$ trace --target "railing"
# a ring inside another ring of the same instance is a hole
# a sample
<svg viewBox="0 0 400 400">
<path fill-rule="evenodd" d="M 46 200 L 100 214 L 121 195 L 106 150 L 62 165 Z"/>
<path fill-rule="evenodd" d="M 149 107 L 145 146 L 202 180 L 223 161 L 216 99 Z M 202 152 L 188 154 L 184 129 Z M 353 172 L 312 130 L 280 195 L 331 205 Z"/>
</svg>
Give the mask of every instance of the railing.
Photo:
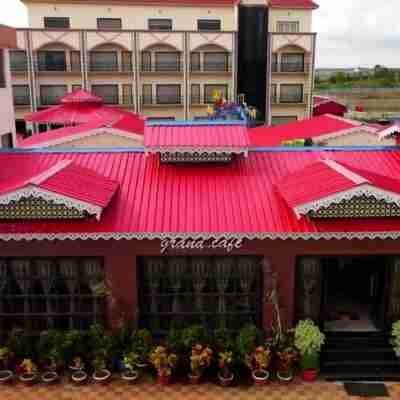
<svg viewBox="0 0 400 400">
<path fill-rule="evenodd" d="M 142 96 L 141 99 L 141 103 L 143 106 L 158 105 L 182 105 L 184 102 L 182 97 L 172 96 L 173 95 L 169 96 L 155 96 L 157 97 L 149 96 Z"/>
<path fill-rule="evenodd" d="M 81 64 L 79 63 L 52 63 L 40 62 L 36 62 L 34 66 L 35 66 L 35 70 L 39 73 L 44 72 L 80 72 L 81 70 Z"/>
<path fill-rule="evenodd" d="M 147 73 L 170 72 L 182 72 L 182 65 L 179 63 L 174 62 L 170 63 L 160 63 L 150 64 L 142 63 L 141 66 L 141 72 L 143 73 Z"/>
<path fill-rule="evenodd" d="M 89 72 L 131 72 L 133 71 L 133 67 L 132 63 L 104 63 L 92 62 L 88 67 Z"/>
<path fill-rule="evenodd" d="M 14 96 L 13 99 L 13 104 L 16 106 L 21 106 L 30 105 L 30 96 L 28 95 L 26 96 Z"/>
<path fill-rule="evenodd" d="M 199 95 L 192 95 L 190 98 L 190 104 L 193 105 L 199 105 L 206 106 L 214 103 L 214 100 L 211 98 L 213 97 L 207 98 L 208 97 L 203 98 Z M 231 101 L 229 97 L 225 99 L 228 101 Z"/>
<path fill-rule="evenodd" d="M 28 68 L 27 62 L 11 62 L 10 64 L 10 68 L 11 72 L 27 72 Z"/>
<path fill-rule="evenodd" d="M 307 102 L 308 94 L 304 93 L 301 95 L 288 95 L 280 96 L 272 95 L 271 98 L 271 103 L 274 104 L 302 104 Z"/>
<path fill-rule="evenodd" d="M 190 68 L 191 72 L 196 73 L 200 73 L 219 72 L 231 72 L 232 68 L 231 67 L 231 63 L 225 62 L 213 63 L 207 62 L 209 63 L 191 63 Z"/>
<path fill-rule="evenodd" d="M 59 100 L 61 96 L 52 96 L 48 95 L 46 96 L 40 96 L 38 100 L 38 104 L 41 106 L 48 106 L 55 105 L 59 104 Z"/>
<path fill-rule="evenodd" d="M 309 71 L 310 65 L 299 62 L 300 63 L 288 63 L 283 62 L 279 63 L 272 63 L 272 72 L 275 73 L 305 73 Z"/>
</svg>

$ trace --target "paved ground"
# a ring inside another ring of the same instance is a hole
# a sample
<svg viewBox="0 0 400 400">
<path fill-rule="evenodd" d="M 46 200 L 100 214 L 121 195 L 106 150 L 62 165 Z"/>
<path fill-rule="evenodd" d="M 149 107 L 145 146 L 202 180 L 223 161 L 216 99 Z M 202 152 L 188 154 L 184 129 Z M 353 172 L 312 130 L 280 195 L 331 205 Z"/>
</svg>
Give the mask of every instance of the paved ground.
<svg viewBox="0 0 400 400">
<path fill-rule="evenodd" d="M 348 399 L 359 400 L 359 397 L 348 397 L 340 384 L 323 382 L 311 383 L 304 383 L 298 380 L 288 385 L 272 383 L 264 387 L 254 387 L 256 386 L 224 388 L 214 384 L 205 383 L 198 385 L 191 385 L 173 384 L 169 386 L 163 386 L 143 380 L 134 385 L 129 385 L 118 380 L 106 385 L 87 384 L 79 387 L 68 383 L 51 386 L 36 385 L 31 387 L 23 385 L 19 383 L 11 386 L 0 386 L 0 400 L 125 400 L 130 399 L 147 400 L 250 400 L 343 400 Z M 400 399 L 400 384 L 387 384 L 392 399 Z"/>
</svg>

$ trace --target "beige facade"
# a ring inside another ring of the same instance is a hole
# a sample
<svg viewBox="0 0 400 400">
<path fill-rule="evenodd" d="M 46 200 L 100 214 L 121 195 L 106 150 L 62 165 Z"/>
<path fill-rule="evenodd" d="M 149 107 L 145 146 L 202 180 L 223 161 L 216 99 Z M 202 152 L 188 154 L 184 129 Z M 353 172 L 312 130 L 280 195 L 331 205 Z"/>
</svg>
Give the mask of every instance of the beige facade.
<svg viewBox="0 0 400 400">
<path fill-rule="evenodd" d="M 237 80 L 238 46 L 238 5 L 224 6 L 169 6 L 163 5 L 143 6 L 134 1 L 118 1 L 114 2 L 73 0 L 54 1 L 24 0 L 28 10 L 30 28 L 18 30 L 18 51 L 13 52 L 11 65 L 13 77 L 16 119 L 21 121 L 27 113 L 55 103 L 57 98 L 64 92 L 82 87 L 104 97 L 107 103 L 119 105 L 147 117 L 160 118 L 190 119 L 206 115 L 207 106 L 211 101 L 211 92 L 216 89 L 222 90 L 228 100 L 234 100 L 238 93 Z M 275 33 L 268 35 L 269 51 L 266 94 L 267 98 L 266 118 L 269 123 L 276 117 L 294 117 L 298 119 L 310 116 L 314 62 L 315 35 L 311 33 L 311 10 L 281 10 L 269 9 L 269 29 Z M 293 53 L 295 58 L 302 53 L 304 68 L 286 71 L 280 67 L 287 59 L 291 60 L 289 53 Z M 299 21 L 299 32 L 287 34 L 276 32 L 278 23 L 288 20 Z M 200 21 L 219 22 L 218 30 L 198 30 Z M 266 0 L 243 0 L 241 4 L 245 6 L 260 5 L 269 6 Z M 154 29 L 150 24 L 170 23 L 167 30 Z M 282 93 L 296 91 L 295 96 L 285 99 Z M 108 29 L 103 28 L 104 21 L 119 26 Z M 53 26 L 60 23 L 69 24 L 63 28 Z"/>
</svg>

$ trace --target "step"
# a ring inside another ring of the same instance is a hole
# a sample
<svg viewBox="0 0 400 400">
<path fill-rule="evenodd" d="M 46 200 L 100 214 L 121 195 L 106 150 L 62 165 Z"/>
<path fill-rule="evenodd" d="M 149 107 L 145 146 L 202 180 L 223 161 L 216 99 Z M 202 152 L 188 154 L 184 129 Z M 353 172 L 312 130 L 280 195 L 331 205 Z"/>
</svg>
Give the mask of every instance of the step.
<svg viewBox="0 0 400 400">
<path fill-rule="evenodd" d="M 393 359 L 387 360 L 389 359 L 371 360 L 359 360 L 351 359 L 353 360 L 348 360 L 326 361 L 322 362 L 323 368 L 324 369 L 331 367 L 341 368 L 342 367 L 370 367 L 375 368 L 398 367 L 400 374 L 400 361 L 397 359 Z"/>
</svg>

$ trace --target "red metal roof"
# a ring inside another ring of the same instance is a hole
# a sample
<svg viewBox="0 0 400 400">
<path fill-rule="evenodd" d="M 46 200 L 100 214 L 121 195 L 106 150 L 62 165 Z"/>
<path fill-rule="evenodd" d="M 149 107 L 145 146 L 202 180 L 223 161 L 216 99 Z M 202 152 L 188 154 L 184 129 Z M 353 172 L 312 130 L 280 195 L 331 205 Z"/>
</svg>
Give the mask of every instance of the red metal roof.
<svg viewBox="0 0 400 400">
<path fill-rule="evenodd" d="M 77 103 L 103 103 L 103 99 L 101 97 L 97 96 L 90 92 L 82 89 L 78 89 L 80 90 L 73 91 L 67 94 L 60 98 L 60 103 L 64 104 Z"/>
<path fill-rule="evenodd" d="M 160 164 L 158 156 L 135 151 L 108 152 L 104 151 L 50 152 L 45 151 L 0 153 L 0 182 L 24 178 L 27 171 L 35 175 L 64 160 L 72 160 L 77 167 L 92 170 L 104 177 L 119 182 L 119 189 L 99 220 L 46 221 L 1 222 L 0 227 L 0 239 L 8 240 L 31 239 L 72 239 L 125 238 L 200 237 L 288 238 L 345 238 L 400 237 L 400 218 L 336 220 L 312 220 L 305 217 L 298 219 L 294 211 L 283 198 L 277 187 L 284 177 L 309 167 L 322 159 L 332 159 L 356 172 L 360 169 L 365 173 L 379 173 L 382 181 L 400 175 L 400 151 L 396 149 L 380 150 L 313 150 L 281 150 L 257 152 L 251 152 L 247 158 L 238 158 L 228 165 L 184 165 Z M 315 174 L 311 186 L 316 188 L 322 181 Z M 65 177 L 60 185 L 69 178 Z M 83 185 L 88 190 L 90 185 Z"/>
<path fill-rule="evenodd" d="M 310 0 L 270 0 L 269 5 L 273 8 L 281 8 L 290 9 L 294 8 L 305 9 L 315 9 L 319 8 L 319 5 L 314 2 Z"/>
<path fill-rule="evenodd" d="M 247 151 L 249 144 L 247 129 L 245 125 L 236 125 L 232 124 L 224 125 L 201 123 L 196 124 L 185 124 L 149 125 L 145 127 L 145 131 L 144 140 L 146 151 L 151 152 L 157 152 L 161 150 L 176 151 L 202 151 L 206 150 L 213 151 L 217 150 L 235 152 Z"/>
<path fill-rule="evenodd" d="M 257 128 L 249 129 L 250 144 L 254 147 L 260 147 L 281 146 L 282 142 L 287 140 L 311 138 L 315 138 L 326 135 L 336 133 L 346 133 L 351 129 L 361 126 L 363 125 L 358 122 L 344 119 L 331 115 L 328 114 L 319 116 L 273 127 L 263 126 Z"/>
<path fill-rule="evenodd" d="M 143 135 L 145 123 L 143 119 L 134 114 L 130 113 L 130 114 L 111 120 L 108 118 L 100 118 L 92 122 L 72 127 L 67 127 L 48 131 L 38 134 L 36 134 L 18 143 L 17 147 L 25 148 L 44 147 L 48 147 L 65 143 L 66 145 L 72 140 L 76 140 L 97 133 L 98 130 L 104 128 L 109 128 L 113 130 L 113 132 L 121 132 L 121 134 L 125 134 L 132 135 L 132 139 L 137 135 Z"/>
</svg>

